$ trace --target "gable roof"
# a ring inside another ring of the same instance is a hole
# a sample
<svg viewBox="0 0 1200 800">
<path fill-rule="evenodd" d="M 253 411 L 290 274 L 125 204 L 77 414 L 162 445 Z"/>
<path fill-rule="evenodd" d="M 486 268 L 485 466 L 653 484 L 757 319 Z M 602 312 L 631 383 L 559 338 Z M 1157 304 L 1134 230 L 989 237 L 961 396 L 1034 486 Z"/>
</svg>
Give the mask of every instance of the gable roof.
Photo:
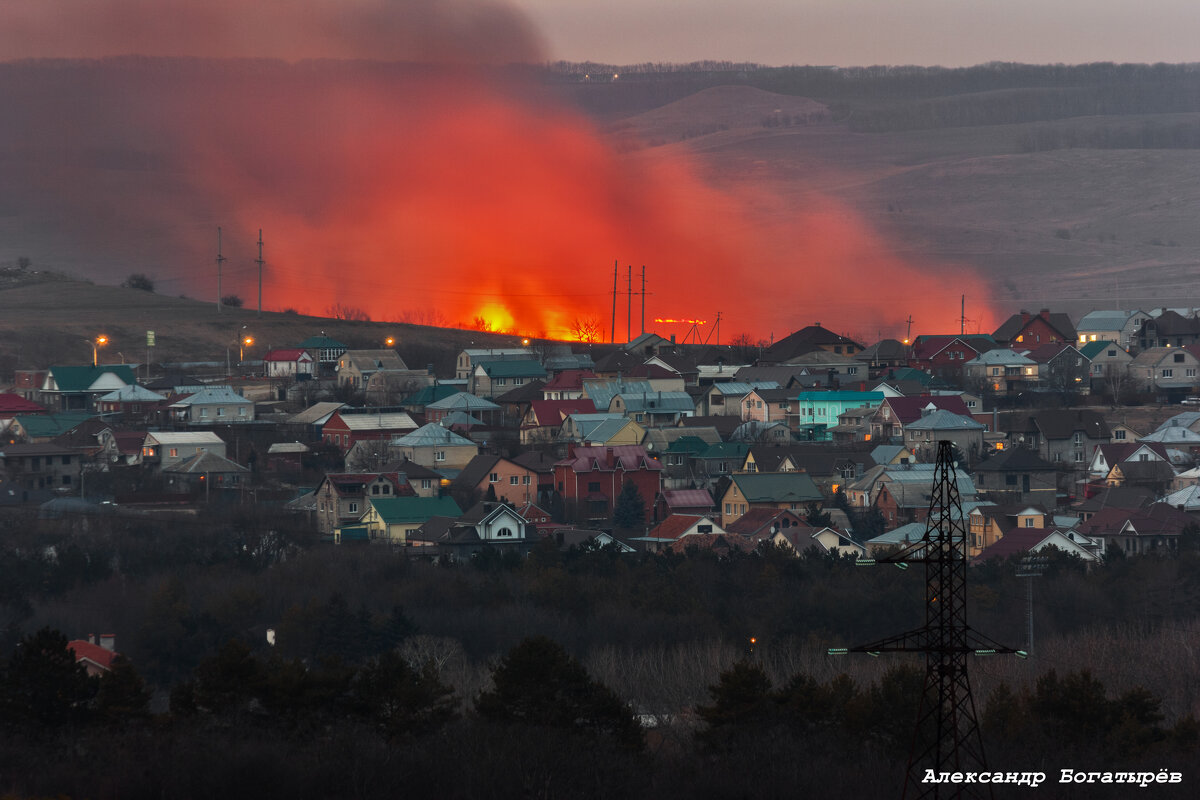
<svg viewBox="0 0 1200 800">
<path fill-rule="evenodd" d="M 44 414 L 47 409 L 14 393 L 0 393 L 0 418 L 28 414 Z"/>
<path fill-rule="evenodd" d="M 590 472 L 594 468 L 603 471 L 613 470 L 618 461 L 628 470 L 647 469 L 653 471 L 661 471 L 664 467 L 655 459 L 650 457 L 648 453 L 643 447 L 636 445 L 621 445 L 612 447 L 598 446 L 581 446 L 574 448 L 573 454 L 557 462 L 555 467 L 564 466 L 576 472 Z"/>
<path fill-rule="evenodd" d="M 663 502 L 670 508 L 706 508 L 710 509 L 714 507 L 714 500 L 707 489 L 682 489 L 680 490 L 663 490 L 662 495 Z"/>
<path fill-rule="evenodd" d="M 448 411 L 459 410 L 469 413 L 500 410 L 500 406 L 490 401 L 462 391 L 456 391 L 455 393 L 443 398 L 426 404 L 426 410 L 443 410 Z"/>
<path fill-rule="evenodd" d="M 48 371 L 47 381 L 52 379 L 59 392 L 73 393 L 88 391 L 107 374 L 110 374 L 122 383 L 128 385 L 136 383 L 136 379 L 129 365 L 107 365 L 89 366 L 51 366 Z"/>
<path fill-rule="evenodd" d="M 784 502 L 806 503 L 819 501 L 823 499 L 822 493 L 807 473 L 790 472 L 788 473 L 749 473 L 732 475 L 731 480 L 749 503 Z"/>
<path fill-rule="evenodd" d="M 164 469 L 165 472 L 190 474 L 227 473 L 249 473 L 249 469 L 233 461 L 212 452 L 201 452 L 185 460 Z"/>
<path fill-rule="evenodd" d="M 882 404 L 887 405 L 903 426 L 922 418 L 925 407 L 933 406 L 935 409 L 948 411 L 958 415 L 970 417 L 970 411 L 960 395 L 921 395 L 903 397 L 883 398 Z"/>
<path fill-rule="evenodd" d="M 372 496 L 368 501 L 385 524 L 422 523 L 434 517 L 459 518 L 463 512 L 451 497 L 393 497 L 385 498 Z"/>
<path fill-rule="evenodd" d="M 477 447 L 476 443 L 453 432 L 436 423 L 427 423 L 427 424 L 403 436 L 393 438 L 391 444 L 398 447 L 457 446 Z"/>
<path fill-rule="evenodd" d="M 987 427 L 969 416 L 958 414 L 942 409 L 937 409 L 905 425 L 907 430 L 946 431 L 954 430 L 959 431 L 977 430 L 982 431 Z"/>
<path fill-rule="evenodd" d="M 1101 353 L 1111 348 L 1125 353 L 1123 346 L 1115 342 L 1104 340 L 1099 340 L 1086 343 L 1078 348 L 1081 354 L 1089 360 L 1093 360 Z"/>
<path fill-rule="evenodd" d="M 502 360 L 477 362 L 475 368 L 482 371 L 491 378 L 529 377 L 540 378 L 546 378 L 547 374 L 544 368 L 538 361 L 532 359 L 526 360 L 506 359 Z"/>
<path fill-rule="evenodd" d="M 1017 336 L 1032 322 L 1040 318 L 1065 341 L 1072 342 L 1076 340 L 1076 333 L 1075 328 L 1067 314 L 1059 312 L 1051 312 L 1044 308 L 1037 316 L 1026 311 L 1010 316 L 993 334 L 993 338 L 998 342 L 1010 342 Z"/>
<path fill-rule="evenodd" d="M 568 400 L 534 400 L 531 404 L 531 410 L 536 419 L 539 426 L 560 426 L 568 415 L 579 413 L 585 414 L 597 412 L 592 400 L 585 398 Z"/>
</svg>

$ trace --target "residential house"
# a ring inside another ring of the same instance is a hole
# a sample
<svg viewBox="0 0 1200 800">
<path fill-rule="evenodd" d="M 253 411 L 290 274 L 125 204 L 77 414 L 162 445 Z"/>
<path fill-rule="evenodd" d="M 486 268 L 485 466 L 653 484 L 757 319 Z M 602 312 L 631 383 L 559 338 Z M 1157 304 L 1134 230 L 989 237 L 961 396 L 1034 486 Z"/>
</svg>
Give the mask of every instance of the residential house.
<svg viewBox="0 0 1200 800">
<path fill-rule="evenodd" d="M 1160 348 L 1179 348 L 1200 343 L 1200 321 L 1192 316 L 1184 316 L 1173 310 L 1164 310 L 1161 314 L 1145 319 L 1135 335 L 1136 345 L 1142 351 Z"/>
<path fill-rule="evenodd" d="M 382 409 L 355 409 L 344 407 L 333 412 L 320 430 L 323 442 L 337 446 L 345 456 L 356 443 L 364 441 L 384 443 L 396 437 L 412 432 L 417 428 L 417 424 L 407 412 Z"/>
<path fill-rule="evenodd" d="M 1072 343 L 1078 340 L 1076 331 L 1068 315 L 1064 313 L 1052 312 L 1044 308 L 1035 316 L 1024 310 L 1008 319 L 993 333 L 992 337 L 1000 348 L 1031 349 L 1046 343 L 1065 342 Z"/>
<path fill-rule="evenodd" d="M 794 363 L 799 357 L 819 349 L 835 355 L 853 356 L 866 348 L 849 338 L 823 328 L 819 322 L 794 332 L 774 343 L 763 352 L 759 360 L 759 364 L 774 365 Z"/>
<path fill-rule="evenodd" d="M 700 466 L 696 460 L 699 455 L 708 449 L 710 445 L 700 438 L 691 436 L 682 436 L 677 438 L 664 450 L 653 452 L 664 466 L 662 478 L 664 487 L 672 489 L 684 489 L 705 481 L 708 476 L 700 474 Z"/>
<path fill-rule="evenodd" d="M 1084 469 L 1096 447 L 1110 441 L 1110 430 L 1102 414 L 1090 409 L 1042 409 L 1032 413 L 1024 412 L 997 415 L 1000 430 L 1007 433 L 1009 446 L 1024 447 L 1034 451 L 1061 470 L 1078 471 Z"/>
<path fill-rule="evenodd" d="M 659 496 L 654 515 L 655 519 L 665 519 L 672 515 L 715 516 L 715 505 L 712 497 L 707 489 L 664 489 Z"/>
<path fill-rule="evenodd" d="M 407 371 L 408 367 L 402 359 L 394 350 L 386 349 L 376 350 L 347 350 L 339 356 L 336 369 L 338 383 L 355 389 L 365 389 L 371 377 L 378 372 L 387 371 Z"/>
<path fill-rule="evenodd" d="M 708 446 L 702 451 L 692 456 L 693 472 L 696 482 L 701 485 L 708 486 L 713 485 L 719 478 L 730 475 L 740 470 L 750 449 L 750 445 L 742 442 L 719 442 Z"/>
<path fill-rule="evenodd" d="M 1018 555 L 1043 553 L 1052 548 L 1078 558 L 1084 563 L 1091 564 L 1098 562 L 1101 546 L 1098 541 L 1074 531 L 1052 530 L 1045 528 L 1012 529 L 1003 537 L 981 551 L 972 559 L 972 563 L 979 564 L 994 559 L 1006 560 Z"/>
<path fill-rule="evenodd" d="M 531 349 L 524 347 L 520 348 L 471 348 L 465 349 L 458 354 L 456 361 L 456 379 L 463 380 L 470 380 L 478 363 L 485 361 L 491 362 L 508 359 L 525 360 L 531 359 L 534 355 Z"/>
<path fill-rule="evenodd" d="M 266 463 L 266 471 L 276 476 L 296 476 L 303 470 L 303 460 L 311 450 L 308 446 L 300 442 L 277 442 L 270 444 L 268 449 Z"/>
<path fill-rule="evenodd" d="M 304 441 L 311 442 L 323 441 L 323 427 L 332 417 L 334 413 L 343 408 L 347 407 L 345 403 L 335 402 L 319 402 L 288 418 L 285 424 L 287 429 Z"/>
<path fill-rule="evenodd" d="M 427 522 L 435 517 L 459 518 L 463 512 L 451 497 L 389 496 L 374 496 L 367 498 L 365 511 L 357 522 L 367 528 L 370 541 L 402 546 L 416 544 L 409 539 Z"/>
<path fill-rule="evenodd" d="M 523 445 L 546 444 L 557 440 L 562 431 L 564 421 L 572 414 L 594 414 L 596 410 L 591 400 L 584 398 L 557 400 L 536 400 L 530 403 L 527 411 L 520 424 L 520 440 Z"/>
<path fill-rule="evenodd" d="M 255 404 L 227 387 L 215 387 L 189 394 L 170 403 L 167 410 L 173 423 L 192 426 L 248 423 L 255 421 Z"/>
<path fill-rule="evenodd" d="M 439 422 L 455 412 L 460 412 L 480 420 L 486 425 L 493 426 L 500 425 L 503 420 L 502 409 L 498 404 L 470 393 L 461 391 L 442 399 L 431 402 L 425 405 L 425 416 L 427 422 Z"/>
<path fill-rule="evenodd" d="M 83 458 L 78 450 L 51 443 L 40 443 L 26 444 L 0 444 L 0 474 L 6 476 L 10 492 L 14 491 L 13 484 L 25 491 L 43 490 L 75 494 L 79 489 Z"/>
<path fill-rule="evenodd" d="M 400 370 L 390 369 L 376 370 L 366 378 L 362 390 L 367 405 L 382 406 L 392 406 L 403 402 L 421 388 L 434 385 L 437 378 L 427 369 L 422 370 L 406 369 Z"/>
<path fill-rule="evenodd" d="M 730 523 L 726 529 L 729 534 L 738 536 L 755 543 L 771 540 L 777 533 L 794 528 L 808 529 L 803 515 L 792 510 L 766 507 L 748 508 L 746 512 Z"/>
<path fill-rule="evenodd" d="M 314 493 L 316 504 L 316 518 L 318 530 L 322 535 L 331 536 L 337 528 L 358 523 L 366 512 L 368 500 L 415 496 L 414 492 L 405 479 L 394 473 L 329 473 L 321 481 Z"/>
<path fill-rule="evenodd" d="M 967 514 L 968 538 L 968 557 L 974 557 L 1012 531 L 1024 529 L 1043 529 L 1047 527 L 1048 515 L 1044 507 L 1034 505 L 1016 504 L 1018 505 L 985 505 L 977 506 Z"/>
<path fill-rule="evenodd" d="M 629 445 L 610 447 L 581 446 L 569 445 L 567 457 L 555 464 L 555 488 L 562 497 L 569 517 L 577 522 L 587 520 L 599 521 L 611 518 L 614 504 L 626 481 L 633 481 L 648 514 L 653 507 L 661 488 L 662 465 L 641 446 Z"/>
<path fill-rule="evenodd" d="M 187 431 L 183 432 L 163 431 L 146 433 L 142 449 L 142 462 L 156 468 L 160 471 L 192 458 L 201 453 L 212 453 L 226 458 L 226 443 L 215 433 L 208 431 Z"/>
<path fill-rule="evenodd" d="M 1048 391 L 1069 395 L 1090 390 L 1089 372 L 1090 364 L 1080 351 L 1069 342 L 1054 342 L 1040 345 L 1028 351 L 1025 355 L 1038 364 L 1037 372 L 1042 388 Z"/>
<path fill-rule="evenodd" d="M 1139 441 L 1122 443 L 1102 443 L 1095 448 L 1087 464 L 1087 477 L 1094 481 L 1107 479 L 1111 475 L 1113 468 L 1127 462 L 1162 462 L 1170 465 L 1171 459 L 1170 454 L 1164 445 L 1156 443 L 1143 443 Z"/>
<path fill-rule="evenodd" d="M 284 348 L 271 350 L 264 355 L 263 360 L 265 373 L 267 378 L 303 380 L 311 378 L 313 374 L 315 361 L 311 353 L 302 348 Z"/>
<path fill-rule="evenodd" d="M 449 430 L 436 423 L 429 423 L 414 431 L 391 439 L 388 450 L 395 457 L 401 457 L 420 465 L 445 474 L 463 469 L 480 451 L 476 443 Z"/>
<path fill-rule="evenodd" d="M 564 420 L 559 437 L 560 441 L 572 442 L 592 446 L 616 446 L 640 444 L 645 437 L 646 429 L 632 419 L 617 414 L 605 413 L 595 414 L 571 414 Z"/>
<path fill-rule="evenodd" d="M 797 527 L 778 531 L 770 540 L 775 546 L 799 556 L 812 547 L 825 554 L 835 556 L 865 557 L 866 551 L 864 546 L 852 538 L 849 534 L 834 527 Z"/>
<path fill-rule="evenodd" d="M 40 405 L 24 398 L 20 395 L 13 393 L 0 393 L 0 437 L 7 433 L 14 420 L 21 415 L 33 416 L 46 414 L 46 409 Z"/>
<path fill-rule="evenodd" d="M 480 492 L 480 497 L 507 502 L 514 505 L 535 502 L 538 496 L 538 477 L 535 471 L 516 462 L 497 455 L 480 454 L 471 459 L 454 480 L 455 484 L 468 490 Z"/>
<path fill-rule="evenodd" d="M 166 400 L 164 396 L 135 384 L 101 396 L 96 401 L 96 408 L 99 414 L 108 415 L 132 421 L 144 421 L 151 417 L 159 405 Z"/>
<path fill-rule="evenodd" d="M 984 393 L 1003 394 L 1015 394 L 1037 386 L 1039 382 L 1038 362 L 1009 348 L 998 348 L 982 354 L 964 363 L 964 374 L 967 385 Z"/>
<path fill-rule="evenodd" d="M 1128 369 L 1130 380 L 1139 390 L 1155 394 L 1168 400 L 1178 400 L 1197 391 L 1200 360 L 1188 349 L 1171 346 L 1146 348 L 1130 361 Z"/>
<path fill-rule="evenodd" d="M 984 426 L 971 417 L 940 409 L 923 414 L 921 418 L 911 421 L 904 426 L 905 445 L 924 461 L 936 461 L 939 442 L 948 440 L 969 463 L 973 463 L 980 458 L 984 450 Z"/>
<path fill-rule="evenodd" d="M 544 367 L 535 359 L 518 360 L 513 358 L 495 361 L 481 361 L 476 364 L 470 378 L 468 389 L 471 393 L 480 397 L 490 398 L 503 394 L 513 388 L 535 380 L 545 381 L 549 377 Z"/>
<path fill-rule="evenodd" d="M 870 441 L 876 444 L 887 443 L 902 444 L 905 440 L 904 434 L 906 425 L 922 418 L 926 413 L 941 410 L 968 417 L 971 413 L 959 395 L 922 395 L 909 397 L 882 397 L 878 408 L 869 420 L 870 432 Z"/>
<path fill-rule="evenodd" d="M 797 395 L 796 412 L 791 422 L 791 426 L 801 437 L 813 441 L 827 441 L 833 439 L 828 429 L 838 425 L 839 416 L 852 409 L 868 407 L 877 409 L 885 398 L 883 392 L 835 391 L 820 391 L 818 392 L 801 392 Z"/>
<path fill-rule="evenodd" d="M 213 452 L 200 452 L 188 459 L 163 468 L 162 472 L 167 492 L 196 495 L 205 502 L 216 499 L 230 490 L 240 490 L 250 474 L 249 469 Z"/>
<path fill-rule="evenodd" d="M 693 416 L 696 407 L 688 392 L 658 392 L 650 393 L 621 393 L 612 398 L 607 409 L 609 413 L 617 413 L 633 420 L 643 427 L 665 427 L 674 426 L 683 418 Z"/>
<path fill-rule="evenodd" d="M 704 393 L 698 408 L 703 415 L 732 415 L 744 420 L 750 417 L 745 416 L 742 401 L 747 395 L 756 389 L 776 389 L 781 387 L 775 382 L 760 382 L 748 383 L 730 381 L 711 384 Z"/>
<path fill-rule="evenodd" d="M 728 526 L 752 508 L 765 508 L 786 509 L 803 514 L 812 503 L 819 507 L 824 500 L 822 493 L 807 473 L 792 472 L 788 473 L 745 473 L 732 475 L 727 489 L 719 501 L 721 512 L 720 523 L 724 526 Z"/>
<path fill-rule="evenodd" d="M 975 466 L 974 473 L 976 486 L 982 498 L 1001 504 L 1039 505 L 1046 508 L 1057 507 L 1057 467 L 1033 451 L 1022 447 L 1016 447 L 997 452 Z"/>
<path fill-rule="evenodd" d="M 872 504 L 879 510 L 889 528 L 912 522 L 926 522 L 935 481 L 935 464 L 927 463 L 902 466 L 877 467 L 867 471 L 862 479 L 850 485 L 847 492 L 850 499 L 865 488 Z M 961 502 L 977 500 L 977 490 L 971 477 L 963 470 L 955 470 L 954 478 Z"/>
<path fill-rule="evenodd" d="M 1087 361 L 1087 378 L 1092 392 L 1103 392 L 1110 395 L 1119 395 L 1122 386 L 1126 385 L 1129 373 L 1129 367 L 1133 357 L 1116 342 L 1105 340 L 1096 340 L 1079 346 L 1080 353 Z"/>
<path fill-rule="evenodd" d="M 562 401 L 577 400 L 584 397 L 584 380 L 597 380 L 598 376 L 590 370 L 573 369 L 560 372 L 551 377 L 542 387 L 542 399 L 549 401 Z"/>
<path fill-rule="evenodd" d="M 1117 345 L 1119 349 L 1127 350 L 1134 344 L 1134 340 L 1144 321 L 1152 318 L 1149 313 L 1139 310 L 1097 310 L 1090 312 L 1082 317 L 1077 326 L 1077 347 L 1082 351 L 1085 346 L 1098 342 L 1108 341 Z"/>
<path fill-rule="evenodd" d="M 651 552 L 658 552 L 670 548 L 674 543 L 691 536 L 720 535 L 727 532 L 709 516 L 678 513 L 668 516 L 647 531 L 644 537 L 635 537 L 632 541 L 641 545 Z"/>
<path fill-rule="evenodd" d="M 914 340 L 907 363 L 908 366 L 955 385 L 962 385 L 964 381 L 964 367 L 966 363 L 997 347 L 996 341 L 989 335 L 921 335 Z M 901 379 L 898 370 L 892 372 L 895 379 Z"/>
<path fill-rule="evenodd" d="M 335 372 L 338 361 L 341 356 L 347 349 L 346 345 L 321 333 L 319 336 L 313 336 L 300 343 L 297 349 L 303 350 L 314 356 L 313 375 L 332 376 Z"/>
<path fill-rule="evenodd" d="M 49 407 L 63 411 L 91 411 L 95 406 L 95 400 L 101 396 L 136 384 L 136 379 L 130 365 L 101 365 L 97 366 L 52 366 L 47 370 L 37 398 L 31 398 Z"/>
<path fill-rule="evenodd" d="M 868 367 L 867 375 L 870 379 L 894 368 L 907 365 L 910 351 L 909 344 L 891 338 L 887 338 L 874 343 L 855 355 L 855 359 L 865 363 Z"/>
<path fill-rule="evenodd" d="M 1141 554 L 1151 552 L 1178 552 L 1178 544 L 1184 528 L 1195 523 L 1192 516 L 1165 503 L 1156 503 L 1146 508 L 1133 510 L 1117 508 L 1106 508 L 1097 512 L 1077 527 L 1077 532 L 1092 539 L 1103 540 L 1102 552 L 1106 553 L 1111 549 L 1119 549 L 1127 554 Z"/>
</svg>

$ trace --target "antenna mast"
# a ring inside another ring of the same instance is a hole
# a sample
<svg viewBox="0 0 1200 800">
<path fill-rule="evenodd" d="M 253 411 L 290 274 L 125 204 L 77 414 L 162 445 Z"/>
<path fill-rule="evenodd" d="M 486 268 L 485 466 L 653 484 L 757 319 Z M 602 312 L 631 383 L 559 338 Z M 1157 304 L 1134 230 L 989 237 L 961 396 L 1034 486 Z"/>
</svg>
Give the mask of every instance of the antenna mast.
<svg viewBox="0 0 1200 800">
<path fill-rule="evenodd" d="M 632 341 L 631 330 L 632 274 L 632 266 L 628 264 L 627 269 L 627 342 Z"/>
<path fill-rule="evenodd" d="M 645 265 L 642 265 L 641 286 L 641 333 L 645 334 L 645 308 L 646 282 Z"/>
<path fill-rule="evenodd" d="M 960 336 L 965 334 L 965 293 L 961 297 L 960 320 Z"/>
<path fill-rule="evenodd" d="M 222 229 L 219 225 L 218 230 L 218 253 L 216 259 L 218 269 L 217 294 L 217 300 L 216 302 L 218 313 L 222 310 L 222 271 L 223 263 L 227 260 L 222 253 Z"/>
<path fill-rule="evenodd" d="M 258 257 L 255 262 L 258 267 L 258 316 L 261 317 L 262 309 L 262 277 L 264 261 L 263 258 L 263 245 L 262 230 L 260 228 L 258 242 Z"/>
</svg>

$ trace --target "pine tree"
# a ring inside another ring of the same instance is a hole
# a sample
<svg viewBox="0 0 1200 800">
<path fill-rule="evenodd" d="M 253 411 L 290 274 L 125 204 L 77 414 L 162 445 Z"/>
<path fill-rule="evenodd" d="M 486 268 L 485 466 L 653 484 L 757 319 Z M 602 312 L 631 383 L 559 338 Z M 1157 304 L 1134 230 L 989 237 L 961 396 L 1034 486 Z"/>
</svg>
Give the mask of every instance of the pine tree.
<svg viewBox="0 0 1200 800">
<path fill-rule="evenodd" d="M 639 528 L 644 525 L 646 514 L 645 503 L 634 482 L 627 479 L 624 484 L 614 504 L 613 517 L 613 525 L 618 528 Z"/>
</svg>

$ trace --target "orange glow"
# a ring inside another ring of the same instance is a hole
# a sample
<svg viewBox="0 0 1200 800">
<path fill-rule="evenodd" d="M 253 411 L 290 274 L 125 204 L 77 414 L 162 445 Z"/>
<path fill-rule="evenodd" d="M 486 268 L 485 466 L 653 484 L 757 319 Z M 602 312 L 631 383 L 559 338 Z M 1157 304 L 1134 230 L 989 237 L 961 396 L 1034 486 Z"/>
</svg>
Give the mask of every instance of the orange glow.
<svg viewBox="0 0 1200 800">
<path fill-rule="evenodd" d="M 647 265 L 648 303 L 720 320 L 723 341 L 745 332 L 757 339 L 785 335 L 816 318 L 840 333 L 901 327 L 909 313 L 933 332 L 958 329 L 961 293 L 973 299 L 981 330 L 993 328 L 984 284 L 963 265 L 908 262 L 848 204 L 806 186 L 788 185 L 786 197 L 753 182 L 716 185 L 699 158 L 676 146 L 647 147 L 623 134 L 611 134 L 517 70 L 484 69 L 474 64 L 544 62 L 538 37 L 524 19 L 503 4 L 477 0 L 451 4 L 289 1 L 176 0 L 70 4 L 71 12 L 85 15 L 65 26 L 63 4 L 13 0 L 0 9 L 0 50 L 6 56 L 102 57 L 128 52 L 198 56 L 196 63 L 119 58 L 43 68 L 63 84 L 89 86 L 89 102 L 22 109 L 31 144 L 62 147 L 47 163 L 74 163 L 76 153 L 113 152 L 150 167 L 95 170 L 94 184 L 80 185 L 69 173 L 31 174 L 44 194 L 54 193 L 64 218 L 107 221 L 103 230 L 79 227 L 80 245 L 138 238 L 109 225 L 114 187 L 136 179 L 148 182 L 121 216 L 170 240 L 176 286 L 196 297 L 211 296 L 216 281 L 206 268 L 221 225 L 228 264 L 223 291 L 256 296 L 258 275 L 251 265 L 260 228 L 264 237 L 263 307 L 323 315 L 334 305 L 367 314 L 371 319 L 528 333 L 540 338 L 622 340 L 637 321 L 637 302 L 617 297 L 616 331 L 612 331 L 612 268 L 617 259 L 623 291 L 627 264 Z M 681 333 L 708 320 L 661 318 L 659 334 Z M 152 180 L 169 183 L 170 203 Z"/>
</svg>

